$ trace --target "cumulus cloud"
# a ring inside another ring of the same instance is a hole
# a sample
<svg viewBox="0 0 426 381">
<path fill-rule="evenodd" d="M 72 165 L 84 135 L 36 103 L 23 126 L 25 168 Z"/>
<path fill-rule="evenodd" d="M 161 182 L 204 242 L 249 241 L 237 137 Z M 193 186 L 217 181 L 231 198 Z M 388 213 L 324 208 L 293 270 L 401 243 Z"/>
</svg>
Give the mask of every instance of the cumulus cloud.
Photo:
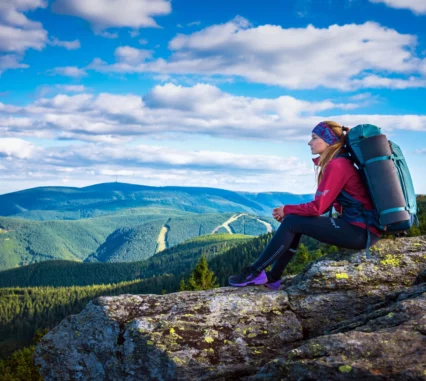
<svg viewBox="0 0 426 381">
<path fill-rule="evenodd" d="M 7 136 L 11 133 L 7 128 L 2 130 L 1 126 L 7 127 L 13 121 L 18 122 L 25 116 L 33 121 L 31 128 L 22 127 L 19 132 L 20 136 L 32 135 L 37 131 L 44 134 L 53 134 L 59 139 L 77 139 L 89 141 L 100 141 L 119 142 L 128 141 L 137 136 L 167 137 L 185 134 L 196 134 L 220 137 L 273 140 L 278 139 L 305 139 L 310 130 L 319 120 L 317 113 L 329 110 L 349 110 L 357 107 L 356 103 L 337 103 L 327 100 L 316 102 L 303 101 L 289 96 L 282 96 L 274 99 L 237 96 L 224 92 L 212 85 L 200 84 L 190 87 L 178 86 L 170 83 L 162 86 L 158 85 L 143 97 L 130 94 L 122 95 L 103 93 L 95 95 L 85 93 L 74 95 L 60 94 L 50 98 L 41 98 L 29 105 L 13 109 L 6 105 L 0 111 L 0 135 Z"/>
<path fill-rule="evenodd" d="M 25 16 L 24 12 L 47 6 L 46 2 L 42 0 L 9 0 L 0 2 L 0 74 L 4 71 L 8 69 L 26 68 L 28 65 L 20 63 L 26 50 L 31 49 L 39 50 L 43 49 L 47 41 L 47 33 L 39 22 L 32 21 Z"/>
<path fill-rule="evenodd" d="M 82 92 L 86 91 L 86 87 L 83 85 L 56 85 L 56 88 L 63 91 L 68 92 Z"/>
<path fill-rule="evenodd" d="M 80 42 L 79 40 L 67 41 L 61 41 L 55 37 L 48 43 L 53 46 L 58 46 L 66 48 L 68 50 L 73 50 L 78 49 L 81 47 Z"/>
<path fill-rule="evenodd" d="M 99 33 L 108 28 L 113 27 L 131 27 L 136 29 L 144 27 L 159 27 L 153 17 L 171 14 L 171 3 L 166 0 L 140 0 L 136 1 L 118 0 L 56 0 L 52 7 L 53 11 L 58 13 L 80 17 L 90 22 L 95 32 Z"/>
<path fill-rule="evenodd" d="M 381 88 L 400 89 L 415 88 L 426 87 L 426 77 L 419 77 L 411 76 L 405 79 L 397 78 L 388 78 L 382 77 L 375 75 L 368 75 L 361 79 L 354 79 L 352 82 L 353 86 L 357 88 Z M 423 70 L 420 66 L 419 70 L 422 71 Z"/>
<path fill-rule="evenodd" d="M 347 103 L 326 100 L 315 102 L 306 101 L 287 96 L 282 96 L 275 98 L 260 98 L 237 96 L 227 93 L 212 85 L 200 84 L 190 87 L 179 86 L 168 83 L 154 88 L 143 97 L 131 94 L 122 95 L 103 93 L 97 95 L 85 93 L 72 95 L 61 94 L 51 97 L 43 97 L 26 106 L 18 107 L 0 103 L 0 136 L 9 137 L 42 137 L 63 140 L 76 140 L 114 144 L 121 144 L 132 141 L 136 138 L 145 136 L 157 139 L 201 135 L 224 138 L 272 141 L 303 141 L 309 138 L 311 130 L 320 120 L 333 119 L 350 126 L 362 123 L 371 123 L 383 127 L 385 131 L 400 130 L 408 130 L 426 132 L 426 116 L 416 115 L 350 115 L 345 112 L 355 109 L 359 105 L 363 106 L 376 99 L 370 97 L 353 100 Z"/>
<path fill-rule="evenodd" d="M 292 141 L 302 141 L 306 144 L 313 126 L 321 120 L 330 119 L 351 126 L 361 123 L 377 124 L 387 134 L 397 130 L 410 130 L 425 134 L 426 130 L 426 115 L 352 115 L 345 113 L 372 99 L 371 93 L 355 96 L 347 103 L 326 100 L 314 102 L 284 96 L 273 98 L 261 98 L 237 96 L 227 93 L 212 85 L 200 84 L 190 87 L 178 86 L 171 83 L 155 87 L 143 97 L 132 94 L 60 94 L 50 97 L 42 97 L 25 106 L 16 106 L 0 103 L 0 155 L 8 163 L 0 168 L 0 175 L 7 183 L 35 185 L 54 185 L 61 181 L 84 185 L 115 180 L 115 175 L 121 176 L 122 181 L 162 186 L 167 185 L 204 186 L 240 190 L 263 191 L 286 191 L 298 193 L 308 193 L 315 190 L 312 164 L 293 157 L 226 152 L 220 149 L 204 150 L 186 150 L 173 148 L 161 143 L 161 139 L 173 138 L 183 140 L 186 136 L 205 135 L 224 138 L 261 140 L 288 143 Z M 51 147 L 35 146 L 25 140 L 29 138 L 51 139 Z M 137 139 L 145 136 L 158 141 L 157 145 L 137 144 Z M 58 145 L 54 140 L 80 140 L 79 144 Z"/>
<path fill-rule="evenodd" d="M 16 138 L 0 138 L 0 157 L 5 157 L 22 159 L 26 159 L 30 158 L 33 154 L 35 150 L 35 146 L 33 144 L 26 141 L 22 139 Z"/>
<path fill-rule="evenodd" d="M 383 3 L 390 7 L 400 9 L 407 9 L 411 10 L 414 14 L 421 15 L 426 14 L 426 2 L 423 0 L 370 0 L 370 2 L 375 3 Z"/>
<path fill-rule="evenodd" d="M 415 55 L 416 35 L 402 34 L 373 22 L 367 22 L 361 25 L 351 24 L 341 26 L 333 25 L 326 28 L 319 28 L 309 25 L 305 28 L 290 28 L 286 29 L 276 25 L 251 26 L 248 20 L 238 17 L 224 24 L 210 26 L 192 34 L 179 34 L 169 42 L 169 48 L 173 53 L 169 59 L 157 59 L 147 60 L 143 56 L 139 62 L 126 63 L 118 62 L 109 64 L 98 59 L 93 61 L 91 68 L 103 72 L 133 73 L 138 72 L 151 72 L 159 74 L 178 74 L 220 75 L 228 77 L 239 76 L 253 82 L 275 85 L 295 89 L 308 89 L 321 86 L 343 90 L 351 90 L 359 88 L 378 87 L 404 88 L 409 87 L 425 87 L 424 77 L 419 77 L 426 63 Z M 394 79 L 395 74 L 399 75 L 400 79 Z"/>
<path fill-rule="evenodd" d="M 27 49 L 32 48 L 37 50 L 41 50 L 45 45 L 46 41 L 47 33 L 42 27 L 35 29 L 24 29 L 6 25 L 0 25 L 0 49 L 2 52 L 13 53 L 24 53 Z"/>
<path fill-rule="evenodd" d="M 376 125 L 382 128 L 385 134 L 396 130 L 400 130 L 422 132 L 426 132 L 426 115 L 412 115 L 408 114 L 404 115 L 392 115 L 368 114 L 358 115 L 342 115 L 330 116 L 330 118 L 337 120 L 341 123 L 348 126 L 353 126 L 365 123 Z"/>
<path fill-rule="evenodd" d="M 45 8 L 47 5 L 47 1 L 43 0 L 9 0 L 0 2 L 0 22 L 6 24 L 10 25 L 14 25 L 18 27 L 30 29 L 40 29 L 40 23 L 29 20 L 24 14 L 24 12 L 34 10 L 38 8 Z"/>
<path fill-rule="evenodd" d="M 284 171 L 295 173 L 301 170 L 310 173 L 310 169 L 301 164 L 299 159 L 295 157 L 284 158 L 276 156 L 260 155 L 247 155 L 216 151 L 187 151 L 161 146 L 144 145 L 128 146 L 124 149 L 119 146 L 112 146 L 104 144 L 87 144 L 64 147 L 49 148 L 48 161 L 67 166 L 87 166 L 104 164 L 128 167 L 153 166 L 164 169 L 179 168 L 206 170 L 252 171 L 259 172 L 263 171 L 278 172 Z M 277 161 L 280 161 L 280 166 L 276 166 Z"/>
<path fill-rule="evenodd" d="M 147 59 L 151 57 L 153 51 L 142 49 L 138 49 L 128 46 L 120 46 L 115 51 L 115 55 L 118 61 L 127 64 L 131 64 L 138 63 Z"/>
<path fill-rule="evenodd" d="M 269 155 L 251 155 L 217 151 L 186 151 L 164 146 L 152 146 L 142 145 L 121 147 L 98 143 L 78 145 L 42 147 L 34 147 L 29 161 L 24 157 L 15 157 L 8 161 L 8 165 L 0 168 L 0 176 L 4 179 L 16 182 L 31 181 L 33 188 L 35 180 L 40 179 L 40 186 L 49 182 L 56 184 L 64 178 L 67 182 L 92 184 L 96 182 L 111 181 L 115 176 L 128 177 L 121 181 L 133 182 L 135 178 L 139 183 L 158 186 L 171 185 L 217 187 L 238 190 L 246 190 L 250 188 L 254 191 L 295 191 L 299 189 L 302 194 L 302 185 L 308 178 L 314 187 L 313 168 L 294 157 L 284 157 Z M 0 156 L 2 151 L 0 138 Z"/>
<path fill-rule="evenodd" d="M 100 36 L 110 39 L 117 39 L 119 37 L 117 32 L 111 32 L 103 31 L 99 33 Z"/>
<path fill-rule="evenodd" d="M 52 75 L 58 75 L 67 76 L 75 78 L 86 76 L 87 74 L 85 70 L 74 66 L 68 66 L 66 67 L 59 67 L 52 69 L 47 72 L 51 74 Z"/>
<path fill-rule="evenodd" d="M 19 62 L 21 58 L 15 55 L 0 55 L 0 74 L 6 70 L 9 69 L 27 68 L 29 66 L 27 65 Z"/>
</svg>

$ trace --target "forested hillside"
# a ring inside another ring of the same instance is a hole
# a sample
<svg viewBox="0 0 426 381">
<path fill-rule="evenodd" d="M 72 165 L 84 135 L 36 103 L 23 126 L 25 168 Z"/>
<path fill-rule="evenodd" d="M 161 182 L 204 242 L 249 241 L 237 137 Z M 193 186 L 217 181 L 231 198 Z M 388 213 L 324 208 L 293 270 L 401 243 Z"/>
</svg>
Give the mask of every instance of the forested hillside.
<svg viewBox="0 0 426 381">
<path fill-rule="evenodd" d="M 167 218 L 153 211 L 149 210 L 144 213 L 132 214 L 123 214 L 119 216 L 112 216 L 72 221 L 29 221 L 20 219 L 0 217 L 0 270 L 29 264 L 52 259 L 62 259 L 82 261 L 97 250 L 102 243 L 116 230 L 128 226 L 136 226 L 155 221 L 167 222 Z M 178 211 L 175 216 L 181 216 Z"/>
<path fill-rule="evenodd" d="M 213 256 L 241 243 L 246 242 L 254 238 L 250 236 L 225 234 L 214 234 L 195 238 L 159 253 L 144 261 L 119 263 L 85 263 L 69 261 L 47 261 L 1 272 L 0 287 L 23 287 L 46 286 L 58 287 L 71 286 L 83 286 L 97 284 L 110 284 L 150 277 L 154 275 L 161 275 L 166 273 L 179 275 L 185 273 L 194 266 L 201 255 L 205 255 L 209 259 Z"/>
<path fill-rule="evenodd" d="M 59 259 L 92 262 L 124 262 L 139 261 L 150 257 L 160 250 L 174 246 L 187 240 L 201 235 L 224 232 L 243 233 L 247 235 L 260 235 L 279 224 L 270 217 L 263 217 L 261 222 L 256 216 L 242 215 L 236 215 L 232 213 L 212 214 L 198 214 L 164 209 L 160 215 L 156 209 L 121 212 L 115 215 L 72 221 L 33 221 L 11 218 L 0 217 L 0 270 L 4 270 L 48 260 Z M 228 221 L 233 216 L 242 216 L 227 225 L 229 230 L 221 229 L 215 230 Z"/>
</svg>

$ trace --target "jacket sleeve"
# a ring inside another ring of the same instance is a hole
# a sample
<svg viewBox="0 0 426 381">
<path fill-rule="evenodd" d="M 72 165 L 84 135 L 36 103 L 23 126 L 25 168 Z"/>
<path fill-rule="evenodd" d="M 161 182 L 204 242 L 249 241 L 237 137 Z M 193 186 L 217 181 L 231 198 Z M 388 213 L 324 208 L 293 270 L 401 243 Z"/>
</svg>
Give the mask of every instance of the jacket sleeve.
<svg viewBox="0 0 426 381">
<path fill-rule="evenodd" d="M 340 192 L 343 188 L 349 177 L 350 171 L 345 170 L 345 161 L 333 159 L 327 166 L 322 179 L 319 185 L 313 201 L 307 203 L 296 205 L 286 205 L 284 208 L 284 215 L 289 214 L 294 214 L 304 216 L 319 216 L 325 213 L 334 202 Z"/>
</svg>

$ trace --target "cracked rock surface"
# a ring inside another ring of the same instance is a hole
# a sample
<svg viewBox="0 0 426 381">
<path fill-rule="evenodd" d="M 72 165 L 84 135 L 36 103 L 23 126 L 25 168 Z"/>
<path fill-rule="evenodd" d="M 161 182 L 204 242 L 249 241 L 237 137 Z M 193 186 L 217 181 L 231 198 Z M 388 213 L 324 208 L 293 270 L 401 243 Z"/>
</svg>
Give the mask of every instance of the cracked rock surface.
<svg viewBox="0 0 426 381">
<path fill-rule="evenodd" d="M 309 266 L 281 290 L 272 292 L 263 287 L 223 288 L 201 292 L 182 292 L 165 295 L 123 295 L 112 297 L 100 297 L 90 302 L 80 314 L 68 316 L 42 339 L 35 352 L 35 360 L 45 380 L 280 380 L 313 380 L 317 379 L 338 380 L 426 380 L 426 286 L 424 273 L 426 266 L 426 236 L 395 240 L 382 240 L 374 247 L 372 260 L 366 260 L 364 252 L 348 255 L 335 254 L 322 258 Z"/>
</svg>

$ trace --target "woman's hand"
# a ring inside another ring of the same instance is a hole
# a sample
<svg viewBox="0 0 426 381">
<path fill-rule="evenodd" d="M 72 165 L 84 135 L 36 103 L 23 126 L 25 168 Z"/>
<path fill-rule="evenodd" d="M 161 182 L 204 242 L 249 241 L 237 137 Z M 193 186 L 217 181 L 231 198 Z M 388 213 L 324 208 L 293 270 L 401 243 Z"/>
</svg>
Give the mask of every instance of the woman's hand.
<svg viewBox="0 0 426 381">
<path fill-rule="evenodd" d="M 284 206 L 279 206 L 281 207 L 274 208 L 272 214 L 273 218 L 280 222 L 283 220 L 284 216 Z"/>
</svg>

